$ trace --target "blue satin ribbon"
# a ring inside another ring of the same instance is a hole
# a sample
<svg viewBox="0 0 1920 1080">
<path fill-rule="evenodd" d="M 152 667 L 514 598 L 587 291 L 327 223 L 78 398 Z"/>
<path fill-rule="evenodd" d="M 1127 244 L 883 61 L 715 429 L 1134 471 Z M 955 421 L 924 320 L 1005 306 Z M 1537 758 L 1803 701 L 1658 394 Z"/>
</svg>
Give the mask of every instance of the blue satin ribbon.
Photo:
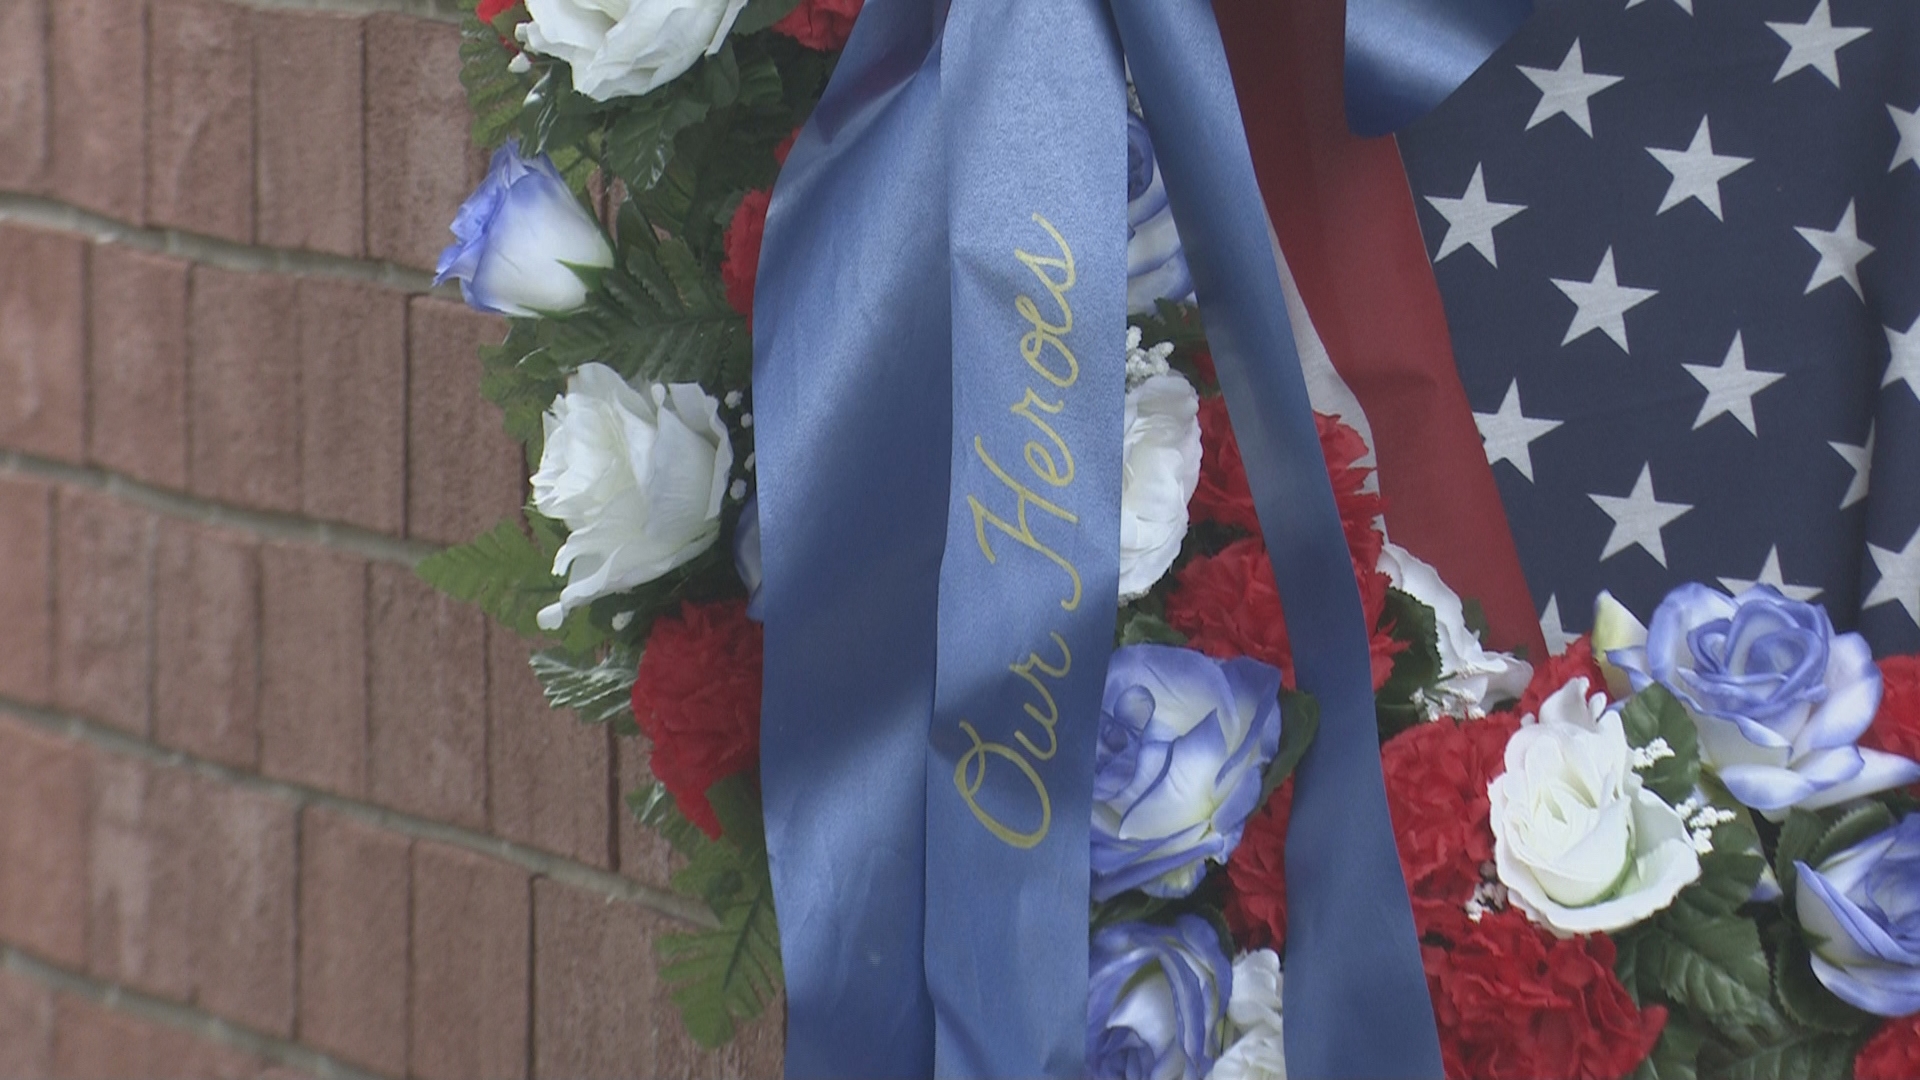
<svg viewBox="0 0 1920 1080">
<path fill-rule="evenodd" d="M 1301 1076 L 1439 1076 L 1438 1044 L 1389 823 L 1375 742 L 1367 631 L 1320 451 L 1217 28 L 1207 0 L 1109 0 L 1066 0 L 919 0 L 869 0 L 830 86 L 791 153 L 771 202 L 757 284 L 755 385 L 766 636 L 761 775 L 788 993 L 788 1077 L 1077 1077 L 1085 1068 L 1090 767 L 1116 597 L 1125 285 L 1125 122 L 1116 23 L 1149 121 L 1289 618 L 1299 681 L 1321 699 L 1322 732 L 1299 768 L 1289 846 L 1288 1068 Z"/>
<path fill-rule="evenodd" d="M 1532 13 L 1535 0 L 1349 0 L 1346 13 L 1345 104 L 1349 127 L 1357 134 L 1370 137 L 1395 132 L 1430 111 L 1467 79 Z"/>
</svg>

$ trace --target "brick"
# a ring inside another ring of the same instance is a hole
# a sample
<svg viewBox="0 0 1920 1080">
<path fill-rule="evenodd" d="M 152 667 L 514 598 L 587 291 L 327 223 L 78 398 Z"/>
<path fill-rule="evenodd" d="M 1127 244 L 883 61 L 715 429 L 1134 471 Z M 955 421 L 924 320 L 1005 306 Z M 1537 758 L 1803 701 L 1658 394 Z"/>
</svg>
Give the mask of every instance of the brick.
<svg viewBox="0 0 1920 1080">
<path fill-rule="evenodd" d="M 526 1076 L 529 1029 L 528 1004 L 530 905 L 527 875 L 515 868 L 468 852 L 421 841 L 414 848 L 412 909 L 410 1074 L 425 1080 L 457 1080 L 481 1076 L 503 1080 Z M 600 988 L 611 996 L 624 996 L 622 981 L 613 981 Z"/>
<path fill-rule="evenodd" d="M 155 522 L 153 516 L 117 499 L 63 487 L 55 502 L 55 701 L 66 709 L 143 736 L 150 729 L 149 689 L 150 596 Z"/>
<path fill-rule="evenodd" d="M 738 1033 L 736 1040 L 718 1051 L 701 1051 L 685 1033 L 666 986 L 659 979 L 652 945 L 657 935 L 678 928 L 662 916 L 630 903 L 610 903 L 600 895 L 542 878 L 534 883 L 535 936 L 534 1075 L 579 1078 L 633 1076 L 635 1062 L 646 1062 L 651 1076 L 700 1078 L 767 1077 L 780 1075 L 781 1008 L 772 1002 L 764 1016 Z M 609 984 L 622 987 L 619 995 L 604 992 Z"/>
<path fill-rule="evenodd" d="M 43 484 L 10 477 L 0 477 L 0 575 L 0 694 L 40 705 L 50 701 L 52 677 L 52 495 Z"/>
<path fill-rule="evenodd" d="M 260 726 L 262 771 L 268 775 L 356 798 L 366 791 L 367 707 L 366 562 L 353 556 L 312 548 L 267 544 L 261 549 L 262 621 Z"/>
<path fill-rule="evenodd" d="M 49 1075 L 52 1068 L 52 1042 L 54 1026 L 54 997 L 48 989 L 26 977 L 9 972 L 0 972 L 0 1076 L 17 1077 L 40 1077 Z"/>
<path fill-rule="evenodd" d="M 93 246 L 89 257 L 88 408 L 88 459 L 97 465 L 158 486 L 183 490 L 187 480 L 187 430 L 186 421 L 188 268 L 185 262 L 112 243 Z"/>
<path fill-rule="evenodd" d="M 47 0 L 0 0 L 0 25 L 9 29 L 0 39 L 0 191 L 35 192 L 41 188 L 47 153 L 48 126 L 47 63 Z"/>
<path fill-rule="evenodd" d="M 160 522 L 156 555 L 155 618 L 154 733 L 157 740 L 201 757 L 251 769 L 258 761 L 259 617 L 259 569 L 256 544 L 247 536 L 174 520 Z"/>
<path fill-rule="evenodd" d="M 670 846 L 663 837 L 642 825 L 628 807 L 627 796 L 653 783 L 654 779 L 648 767 L 649 747 L 642 737 L 616 737 L 614 745 L 619 782 L 620 802 L 618 809 L 620 856 L 620 870 L 627 875 L 650 885 L 667 888 L 671 872 L 679 865 Z"/>
<path fill-rule="evenodd" d="M 145 180 L 146 0 L 55 0 L 49 4 L 51 61 L 50 140 L 47 185 L 66 201 L 131 224 L 142 224 Z"/>
<path fill-rule="evenodd" d="M 370 16 L 366 23 L 366 83 L 369 107 L 366 113 L 366 238 L 369 256 L 422 268 L 433 268 L 440 251 L 452 240 L 449 229 L 457 210 L 481 174 L 469 134 L 471 121 L 459 79 L 459 30 L 451 24 L 384 12 Z"/>
<path fill-rule="evenodd" d="M 441 299 L 415 298 L 409 322 L 409 383 L 408 452 L 408 531 L 411 536 L 442 543 L 461 543 L 518 513 L 525 500 L 522 451 L 504 432 L 499 410 L 481 397 L 478 347 L 505 339 L 505 321 Z"/>
<path fill-rule="evenodd" d="M 392 290 L 345 282 L 305 279 L 299 289 L 299 342 L 302 419 L 301 486 L 304 512 L 309 516 L 347 522 L 395 536 L 403 531 L 405 510 L 407 389 L 406 296 Z"/>
<path fill-rule="evenodd" d="M 87 855 L 90 811 L 91 753 L 81 744 L 41 732 L 12 717 L 0 713 L 0 938 L 68 967 L 84 968 L 87 956 Z"/>
<path fill-rule="evenodd" d="M 374 799 L 409 812 L 465 826 L 484 829 L 486 818 L 485 620 L 479 611 L 441 595 L 401 566 L 377 565 L 371 567 L 368 606 L 369 642 L 369 789 Z"/>
<path fill-rule="evenodd" d="M 304 814 L 301 852 L 300 940 L 300 1035 L 303 1042 L 388 1074 L 403 1074 L 407 1066 L 407 962 L 409 923 L 409 840 L 318 807 L 309 807 Z"/>
<path fill-rule="evenodd" d="M 251 20 L 245 8 L 213 0 L 149 0 L 149 75 L 147 105 L 147 218 L 150 223 L 247 243 L 253 239 L 253 88 Z"/>
<path fill-rule="evenodd" d="M 609 733 L 604 726 L 584 726 L 571 711 L 550 710 L 528 663 L 529 645 L 502 629 L 490 626 L 488 684 L 490 802 L 492 833 L 596 865 L 611 866 L 609 819 L 610 784 Z"/>
<path fill-rule="evenodd" d="M 78 462 L 84 451 L 84 369 L 85 245 L 72 236 L 0 224 L 0 447 Z"/>
<path fill-rule="evenodd" d="M 292 512 L 300 508 L 300 438 L 295 418 L 300 415 L 295 280 L 277 275 L 227 272 L 202 265 L 194 267 L 190 311 L 189 477 L 191 490 L 197 495 L 254 508 Z"/>
<path fill-rule="evenodd" d="M 309 249 L 352 257 L 363 253 L 365 232 L 364 185 L 362 18 L 309 11 L 254 12 L 256 141 L 255 182 L 257 240 L 267 246 Z"/>
<path fill-rule="evenodd" d="M 189 1033 L 107 1008 L 73 995 L 60 993 L 55 1000 L 52 1076 L 57 1080 L 122 1080 L 131 1076 L 149 1080 L 251 1080 L 267 1068 L 266 1061 L 238 1049 L 196 1037 Z"/>
<path fill-rule="evenodd" d="M 292 1032 L 295 971 L 295 808 L 288 801 L 181 770 L 104 757 L 96 764 L 91 879 L 90 969 L 97 977 L 196 1005 L 254 1030 L 285 1036 Z"/>
</svg>

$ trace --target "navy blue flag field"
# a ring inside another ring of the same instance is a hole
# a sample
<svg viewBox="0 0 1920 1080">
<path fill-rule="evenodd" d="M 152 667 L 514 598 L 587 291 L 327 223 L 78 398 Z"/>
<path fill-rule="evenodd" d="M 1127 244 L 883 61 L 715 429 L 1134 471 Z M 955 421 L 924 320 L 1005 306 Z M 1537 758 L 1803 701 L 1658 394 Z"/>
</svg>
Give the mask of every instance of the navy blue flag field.
<svg viewBox="0 0 1920 1080">
<path fill-rule="evenodd" d="M 1824 603 L 1840 630 L 1860 630 L 1880 655 L 1920 649 L 1920 3 L 1896 0 L 1551 0 L 1457 93 L 1399 139 L 1450 326 L 1454 354 L 1551 648 L 1589 624 L 1594 596 L 1606 589 L 1644 617 L 1672 587 L 1689 580 L 1772 583 L 1788 596 Z"/>
</svg>

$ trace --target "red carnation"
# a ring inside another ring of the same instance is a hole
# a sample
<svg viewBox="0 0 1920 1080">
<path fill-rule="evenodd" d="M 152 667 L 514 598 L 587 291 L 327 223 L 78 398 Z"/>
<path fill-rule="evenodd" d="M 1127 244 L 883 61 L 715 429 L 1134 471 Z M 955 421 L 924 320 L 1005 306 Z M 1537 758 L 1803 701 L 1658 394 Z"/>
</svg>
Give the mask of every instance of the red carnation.
<svg viewBox="0 0 1920 1080">
<path fill-rule="evenodd" d="M 800 0 L 799 4 L 785 16 L 770 26 L 772 30 L 790 37 L 809 48 L 824 51 L 835 51 L 844 47 L 864 0 Z"/>
<path fill-rule="evenodd" d="M 1860 1051 L 1855 1060 L 1853 1074 L 1856 1080 L 1912 1080 L 1920 1075 L 1920 1016 L 1897 1018 L 1887 1021 Z"/>
<path fill-rule="evenodd" d="M 518 4 L 521 0 L 479 0 L 475 13 L 478 20 L 483 23 L 490 23 L 503 14 Z"/>
<path fill-rule="evenodd" d="M 746 617 L 744 599 L 705 604 L 684 603 L 678 616 L 663 617 L 654 625 L 631 696 L 637 723 L 652 743 L 651 772 L 669 791 L 683 814 L 709 836 L 719 838 L 722 829 L 705 795 L 716 781 L 749 770 L 757 763 L 761 696 L 762 628 Z"/>
<path fill-rule="evenodd" d="M 1240 844 L 1231 856 L 1227 866 L 1228 889 L 1224 913 L 1235 941 L 1244 949 L 1281 948 L 1286 937 L 1287 915 L 1284 860 L 1285 840 L 1290 818 L 1293 784 L 1291 776 L 1274 791 L 1263 808 L 1247 820 Z"/>
<path fill-rule="evenodd" d="M 1577 678 L 1588 678 L 1588 695 L 1606 692 L 1605 677 L 1593 653 L 1590 635 L 1583 635 L 1567 646 L 1563 653 L 1549 658 L 1535 667 L 1532 677 L 1515 710 L 1521 714 L 1536 714 L 1545 699 Z"/>
<path fill-rule="evenodd" d="M 1560 940 L 1532 925 L 1518 909 L 1487 913 L 1452 949 L 1423 949 L 1447 1076 L 1483 1080 L 1535 1080 L 1544 1076 L 1572 1080 L 1610 1080 L 1630 1073 L 1651 1051 L 1665 1025 L 1666 1009 L 1657 1006 L 1639 1010 L 1614 973 L 1615 946 L 1605 934 Z"/>
<path fill-rule="evenodd" d="M 1216 522 L 1258 534 L 1259 527 L 1241 455 L 1229 423 L 1225 399 L 1217 395 L 1201 399 L 1198 414 L 1203 452 L 1199 483 L 1189 503 L 1189 512 L 1194 520 Z"/>
<path fill-rule="evenodd" d="M 1421 932 L 1446 931 L 1456 920 L 1464 923 L 1464 905 L 1483 879 L 1481 868 L 1494 857 L 1487 784 L 1503 770 L 1505 743 L 1518 726 L 1518 717 L 1504 713 L 1473 721 L 1457 722 L 1446 719 L 1414 726 L 1394 737 L 1382 749 L 1382 766 L 1398 851 Z"/>
<path fill-rule="evenodd" d="M 747 320 L 749 331 L 752 325 L 755 282 L 771 191 L 756 190 L 745 193 L 723 235 L 724 252 L 721 274 L 729 304 Z"/>
<path fill-rule="evenodd" d="M 1294 686 L 1290 647 L 1274 576 L 1263 542 L 1255 536 L 1236 540 L 1216 554 L 1193 559 L 1175 575 L 1176 586 L 1166 599 L 1166 621 L 1188 638 L 1188 646 L 1217 658 L 1252 657 L 1280 668 L 1287 686 Z M 1406 647 L 1380 628 L 1385 602 L 1385 577 L 1370 570 L 1359 578 L 1364 615 L 1373 631 L 1371 638 L 1373 688 L 1379 690 L 1391 673 L 1393 655 Z"/>
<path fill-rule="evenodd" d="M 1881 704 L 1872 724 L 1859 740 L 1861 746 L 1920 760 L 1920 655 L 1890 657 L 1879 662 L 1883 683 Z"/>
</svg>

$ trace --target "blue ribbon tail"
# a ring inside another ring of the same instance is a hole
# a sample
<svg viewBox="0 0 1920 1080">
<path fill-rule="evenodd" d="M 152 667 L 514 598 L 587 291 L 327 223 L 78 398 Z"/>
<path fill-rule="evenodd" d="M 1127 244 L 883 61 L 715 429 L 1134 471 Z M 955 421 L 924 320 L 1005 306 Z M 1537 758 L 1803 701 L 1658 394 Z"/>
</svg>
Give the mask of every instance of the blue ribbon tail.
<svg viewBox="0 0 1920 1080">
<path fill-rule="evenodd" d="M 1459 87 L 1532 13 L 1535 0 L 1348 0 L 1346 19 L 1345 104 L 1350 129 L 1361 136 L 1378 136 L 1394 132 L 1424 115 Z"/>
<path fill-rule="evenodd" d="M 754 384 L 766 632 L 761 781 L 788 1002 L 786 1075 L 793 1078 L 926 1077 L 933 1068 L 933 1013 L 923 971 L 927 735 L 934 687 L 937 585 L 946 529 L 950 414 L 946 230 L 924 225 L 946 214 L 945 163 L 936 120 L 941 10 L 924 0 L 869 0 L 827 92 L 790 154 L 771 202 L 757 280 Z"/>
<path fill-rule="evenodd" d="M 1323 719 L 1317 736 L 1298 768 L 1286 854 L 1289 918 L 1284 990 L 1286 1058 L 1289 1074 L 1317 1078 L 1440 1077 L 1444 1069 L 1410 906 L 1385 800 L 1371 680 L 1369 633 L 1322 454 L 1219 31 L 1208 0 L 1114 0 L 1115 16 L 1176 219 L 1289 625 L 1299 685 L 1317 697 Z"/>
</svg>

